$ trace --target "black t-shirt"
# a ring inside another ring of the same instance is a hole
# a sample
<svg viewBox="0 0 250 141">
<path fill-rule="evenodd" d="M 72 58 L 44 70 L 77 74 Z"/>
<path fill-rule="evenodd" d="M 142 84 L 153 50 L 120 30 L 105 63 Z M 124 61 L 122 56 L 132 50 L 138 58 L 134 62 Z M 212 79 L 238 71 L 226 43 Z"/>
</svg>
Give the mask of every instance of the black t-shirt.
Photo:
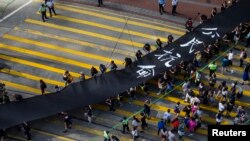
<svg viewBox="0 0 250 141">
<path fill-rule="evenodd" d="M 65 116 L 64 118 L 64 122 L 68 124 L 72 123 L 71 122 L 71 117 L 69 116 Z"/>
</svg>

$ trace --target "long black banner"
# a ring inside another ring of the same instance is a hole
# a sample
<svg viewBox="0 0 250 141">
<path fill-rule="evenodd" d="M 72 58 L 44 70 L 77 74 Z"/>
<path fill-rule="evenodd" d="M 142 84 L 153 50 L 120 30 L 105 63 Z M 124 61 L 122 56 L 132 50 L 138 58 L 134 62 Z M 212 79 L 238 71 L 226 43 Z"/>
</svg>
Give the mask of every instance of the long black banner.
<svg viewBox="0 0 250 141">
<path fill-rule="evenodd" d="M 229 8 L 225 11 L 215 16 L 212 20 L 208 20 L 207 22 L 200 25 L 193 31 L 180 38 L 163 49 L 153 52 L 145 56 L 128 67 L 124 69 L 107 73 L 97 77 L 85 81 L 72 84 L 61 91 L 57 93 L 50 93 L 52 94 L 38 96 L 26 99 L 20 102 L 14 102 L 2 105 L 0 105 L 0 129 L 11 127 L 26 121 L 30 121 L 56 114 L 60 112 L 80 108 L 87 105 L 101 102 L 110 97 L 116 96 L 117 94 L 125 91 L 131 87 L 139 84 L 166 70 L 170 67 L 179 63 L 183 60 L 187 61 L 192 60 L 196 51 L 203 51 L 204 49 L 203 43 L 208 44 L 213 43 L 217 38 L 221 38 L 225 33 L 229 32 L 241 22 L 245 22 L 250 19 L 250 0 L 240 0 L 238 3 Z"/>
</svg>

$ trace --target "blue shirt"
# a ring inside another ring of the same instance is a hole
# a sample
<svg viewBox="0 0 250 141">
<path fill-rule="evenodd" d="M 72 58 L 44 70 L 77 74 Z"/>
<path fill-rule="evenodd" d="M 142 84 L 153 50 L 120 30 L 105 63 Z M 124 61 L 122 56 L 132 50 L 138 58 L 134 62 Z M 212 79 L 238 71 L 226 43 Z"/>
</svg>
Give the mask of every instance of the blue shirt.
<svg viewBox="0 0 250 141">
<path fill-rule="evenodd" d="M 159 121 L 158 124 L 158 129 L 163 129 L 164 127 L 164 122 L 163 121 Z"/>
<path fill-rule="evenodd" d="M 229 62 L 229 60 L 225 58 L 222 60 L 222 66 L 224 67 L 228 66 Z"/>
<path fill-rule="evenodd" d="M 158 3 L 161 4 L 165 4 L 165 0 L 158 0 Z"/>
</svg>

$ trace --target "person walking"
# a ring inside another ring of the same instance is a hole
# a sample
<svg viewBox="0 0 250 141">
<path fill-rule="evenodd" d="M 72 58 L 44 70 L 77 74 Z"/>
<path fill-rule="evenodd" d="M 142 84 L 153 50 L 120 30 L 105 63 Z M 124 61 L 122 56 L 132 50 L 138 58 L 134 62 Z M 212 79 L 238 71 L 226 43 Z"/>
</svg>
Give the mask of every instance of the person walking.
<svg viewBox="0 0 250 141">
<path fill-rule="evenodd" d="M 144 131 L 147 126 L 148 128 L 148 125 L 146 121 L 146 114 L 145 113 L 141 113 L 141 125 L 142 133 Z"/>
<path fill-rule="evenodd" d="M 222 61 L 222 68 L 221 72 L 223 75 L 226 70 L 227 72 L 227 66 L 228 68 L 229 61 L 227 56 L 225 56 Z"/>
<path fill-rule="evenodd" d="M 219 111 L 216 115 L 216 125 L 220 125 L 222 121 L 222 113 Z"/>
<path fill-rule="evenodd" d="M 249 31 L 246 37 L 246 46 L 244 47 L 248 47 L 250 44 L 250 31 Z"/>
<path fill-rule="evenodd" d="M 135 55 L 137 60 L 141 59 L 143 55 L 141 51 L 139 50 L 138 49 Z"/>
<path fill-rule="evenodd" d="M 172 13 L 174 16 L 177 12 L 176 11 L 178 3 L 178 0 L 172 0 Z"/>
<path fill-rule="evenodd" d="M 172 132 L 174 131 L 169 130 L 168 133 L 168 141 L 176 141 L 175 136 L 176 135 Z"/>
<path fill-rule="evenodd" d="M 86 78 L 84 72 L 80 72 L 79 80 L 82 81 L 86 80 Z"/>
<path fill-rule="evenodd" d="M 24 130 L 24 133 L 27 139 L 27 140 L 31 140 L 30 127 L 25 121 L 22 125 Z"/>
<path fill-rule="evenodd" d="M 165 12 L 164 7 L 166 3 L 165 4 L 165 0 L 158 0 L 159 7 L 159 11 L 162 16 L 163 12 Z"/>
<path fill-rule="evenodd" d="M 104 64 L 100 64 L 99 67 L 100 72 L 101 70 L 101 74 L 104 74 L 107 70 L 106 66 Z"/>
<path fill-rule="evenodd" d="M 103 0 L 98 0 L 98 7 L 101 7 L 103 4 Z"/>
<path fill-rule="evenodd" d="M 242 67 L 243 65 L 244 58 L 245 60 L 247 57 L 247 55 L 246 50 L 242 49 L 241 48 L 240 57 L 240 65 L 238 66 Z"/>
<path fill-rule="evenodd" d="M 162 128 L 163 129 L 165 127 L 164 120 L 162 119 L 158 122 L 157 126 L 158 128 L 157 134 L 159 135 L 159 134 Z"/>
<path fill-rule="evenodd" d="M 133 128 L 137 129 L 139 125 L 139 121 L 140 122 L 138 118 L 135 117 L 137 116 L 133 116 L 132 124 L 132 128 Z"/>
<path fill-rule="evenodd" d="M 232 61 L 234 56 L 233 50 L 231 49 L 228 54 L 228 56 L 229 64 L 227 65 L 232 66 L 233 65 Z"/>
<path fill-rule="evenodd" d="M 121 120 L 123 128 L 122 133 L 125 134 L 125 130 L 127 130 L 129 132 L 128 120 L 125 116 L 122 121 Z"/>
<path fill-rule="evenodd" d="M 211 18 L 213 18 L 217 13 L 217 8 L 213 8 L 213 10 L 211 12 Z"/>
<path fill-rule="evenodd" d="M 69 130 L 67 129 L 71 129 L 72 125 L 72 119 L 67 113 L 63 113 L 64 115 L 64 126 L 65 130 L 63 132 L 65 133 Z"/>
<path fill-rule="evenodd" d="M 90 72 L 91 70 L 91 75 L 92 77 L 96 77 L 98 73 L 98 70 L 93 66 L 92 65 Z"/>
<path fill-rule="evenodd" d="M 46 83 L 41 79 L 40 82 L 40 87 L 42 95 L 45 93 L 45 90 L 47 87 Z"/>
<path fill-rule="evenodd" d="M 72 82 L 73 82 L 73 75 L 72 77 L 68 70 L 66 70 L 63 75 L 63 79 L 65 82 L 65 86 L 66 86 Z"/>
<path fill-rule="evenodd" d="M 110 71 L 113 71 L 117 69 L 118 68 L 114 61 L 112 60 L 110 64 Z"/>
<path fill-rule="evenodd" d="M 185 129 L 186 125 L 185 125 L 184 121 L 182 121 L 178 128 L 178 131 L 179 139 L 183 139 L 181 138 L 183 137 L 185 133 Z"/>
<path fill-rule="evenodd" d="M 210 71 L 209 76 L 213 76 L 211 75 L 216 72 L 217 68 L 217 63 L 216 65 L 215 61 L 214 61 L 208 65 L 209 71 Z"/>
<path fill-rule="evenodd" d="M 41 7 L 39 9 L 39 13 L 41 13 L 43 22 L 45 22 L 45 19 L 49 19 L 48 18 L 46 14 L 46 5 L 45 4 L 41 4 Z"/>
<path fill-rule="evenodd" d="M 193 22 L 191 17 L 189 17 L 185 24 L 185 27 L 187 32 L 191 32 L 193 29 Z"/>
<path fill-rule="evenodd" d="M 166 88 L 166 84 L 164 80 L 165 79 L 161 77 L 160 79 L 159 77 L 158 84 L 157 82 L 158 86 L 159 90 L 160 89 L 158 93 L 156 94 L 159 95 L 163 92 L 164 92 Z"/>
<path fill-rule="evenodd" d="M 164 121 L 165 126 L 168 122 L 169 124 L 172 118 L 172 114 L 170 113 L 170 109 L 168 109 L 167 112 L 164 113 L 162 118 Z"/>
<path fill-rule="evenodd" d="M 139 137 L 138 131 L 137 128 L 134 127 L 131 132 L 133 139 L 133 141 L 137 140 Z"/>
<path fill-rule="evenodd" d="M 165 128 L 161 129 L 160 133 L 161 131 L 161 138 L 162 140 L 160 141 L 167 141 L 168 136 L 168 132 L 166 128 L 164 127 Z"/>
<path fill-rule="evenodd" d="M 53 0 L 48 0 L 46 3 L 46 5 L 49 9 L 50 17 L 52 17 L 52 13 L 53 11 L 54 15 L 57 15 L 54 8 L 54 4 Z"/>
<path fill-rule="evenodd" d="M 110 138 L 109 131 L 104 131 L 103 138 L 104 136 L 104 141 L 111 141 Z"/>
<path fill-rule="evenodd" d="M 87 118 L 89 123 L 92 123 L 92 116 L 93 118 L 92 110 L 92 106 L 90 104 L 87 108 Z"/>
<path fill-rule="evenodd" d="M 249 72 L 250 64 L 249 63 L 245 66 L 243 74 L 242 78 L 243 80 L 243 82 L 242 84 L 243 86 L 245 81 L 249 81 Z"/>
<path fill-rule="evenodd" d="M 157 50 L 161 49 L 162 48 L 162 44 L 163 44 L 161 40 L 158 38 L 156 41 L 157 46 Z"/>
</svg>

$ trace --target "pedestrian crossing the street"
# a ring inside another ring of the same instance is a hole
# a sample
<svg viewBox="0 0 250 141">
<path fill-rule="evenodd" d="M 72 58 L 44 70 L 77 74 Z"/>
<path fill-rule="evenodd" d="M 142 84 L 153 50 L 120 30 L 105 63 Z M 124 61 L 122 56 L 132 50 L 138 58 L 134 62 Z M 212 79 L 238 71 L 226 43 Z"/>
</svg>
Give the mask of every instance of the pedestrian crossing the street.
<svg viewBox="0 0 250 141">
<path fill-rule="evenodd" d="M 10 94 L 15 93 L 19 93 L 27 97 L 41 95 L 39 81 L 43 80 L 48 86 L 45 93 L 55 92 L 55 85 L 63 88 L 65 84 L 62 78 L 63 73 L 68 70 L 73 77 L 74 82 L 78 82 L 82 71 L 88 80 L 91 76 L 90 70 L 93 65 L 99 71 L 99 65 L 103 64 L 108 67 L 112 60 L 117 64 L 119 69 L 124 68 L 124 58 L 129 57 L 135 60 L 135 51 L 142 50 L 145 43 L 152 45 L 152 50 L 157 49 L 156 39 L 160 39 L 165 44 L 170 33 L 176 39 L 185 34 L 184 26 L 159 22 L 152 20 L 146 20 L 142 17 L 132 17 L 127 15 L 98 9 L 91 7 L 78 6 L 73 4 L 66 4 L 62 2 L 55 2 L 57 15 L 43 22 L 39 13 L 35 11 L 29 16 L 11 30 L 0 37 L 0 60 L 4 63 L 4 67 L 0 69 L 0 82 L 5 83 Z M 118 124 L 123 117 L 140 116 L 140 111 L 143 107 L 147 98 L 153 101 L 158 99 L 159 101 L 151 105 L 152 117 L 148 120 L 149 126 L 141 135 L 142 139 L 155 141 L 161 139 L 157 134 L 157 123 L 162 117 L 163 113 L 170 109 L 174 114 L 174 106 L 178 101 L 183 106 L 188 105 L 181 96 L 176 94 L 182 92 L 181 87 L 176 85 L 174 92 L 167 96 L 163 97 L 157 94 L 157 83 L 154 79 L 147 82 L 153 85 L 148 96 L 143 95 L 142 91 L 138 90 L 138 97 L 130 103 L 128 98 L 124 98 L 124 106 L 117 108 L 115 112 L 109 112 L 108 106 L 102 103 L 93 105 L 94 113 L 95 117 L 92 124 L 87 124 L 84 114 L 82 109 L 71 113 L 76 118 L 76 122 L 69 133 L 62 133 L 64 126 L 63 120 L 55 116 L 39 120 L 32 122 L 32 133 L 34 138 L 38 141 L 45 139 L 68 141 L 77 141 L 84 138 L 90 141 L 98 141 L 103 139 L 103 131 L 111 129 L 114 125 Z M 201 104 L 200 108 L 205 112 L 202 120 L 205 124 L 195 132 L 196 136 L 185 136 L 182 140 L 187 141 L 205 139 L 207 135 L 207 124 L 215 124 L 215 115 L 219 108 Z M 233 74 L 228 73 L 222 74 L 219 69 L 216 74 L 219 81 L 226 80 L 230 82 L 237 81 L 241 82 L 241 75 L 244 69 L 235 65 L 228 68 L 234 71 Z M 244 90 L 244 96 L 247 99 L 237 99 L 235 103 L 242 106 L 249 107 L 250 90 Z M 122 141 L 128 141 L 132 140 L 130 134 L 121 134 L 121 126 L 111 132 L 111 134 L 119 135 Z M 9 138 L 15 140 L 25 140 L 21 134 L 11 130 L 8 134 Z M 226 117 L 221 124 L 232 124 L 232 119 Z M 201 72 L 205 75 L 209 75 L 209 70 L 205 69 Z M 34 0 L 33 5 L 39 5 L 42 1 Z M 235 55 L 234 63 L 239 61 L 239 55 Z M 183 78 L 176 77 L 178 83 L 183 82 Z M 237 112 L 233 111 L 230 116 L 235 117 Z M 199 91 L 194 87 L 194 93 L 198 95 Z M 185 114 L 181 112 L 179 117 L 184 118 Z M 215 62 L 220 66 L 221 64 L 220 59 Z M 249 57 L 244 62 L 250 62 Z M 203 81 L 205 85 L 209 85 L 208 82 Z M 24 95 L 28 93 L 32 95 Z M 169 128 L 173 126 L 169 124 Z"/>
</svg>

